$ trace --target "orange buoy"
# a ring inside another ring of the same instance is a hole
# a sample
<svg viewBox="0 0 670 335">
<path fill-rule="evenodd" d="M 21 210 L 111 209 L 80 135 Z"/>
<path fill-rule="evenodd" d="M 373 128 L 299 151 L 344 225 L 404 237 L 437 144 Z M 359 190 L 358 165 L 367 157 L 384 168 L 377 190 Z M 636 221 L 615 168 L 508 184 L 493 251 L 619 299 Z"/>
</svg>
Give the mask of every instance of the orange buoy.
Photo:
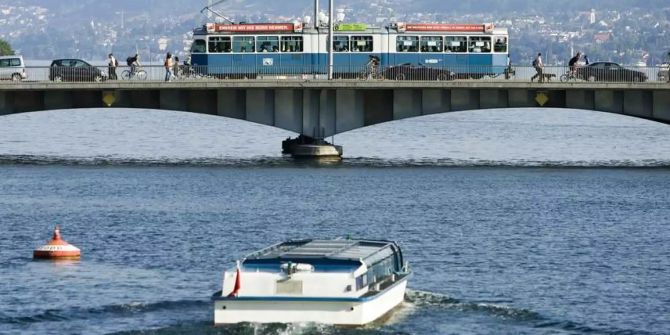
<svg viewBox="0 0 670 335">
<path fill-rule="evenodd" d="M 59 226 L 56 225 L 52 239 L 42 246 L 34 250 L 33 257 L 35 259 L 67 260 L 80 259 L 80 249 L 68 243 L 61 238 Z"/>
</svg>

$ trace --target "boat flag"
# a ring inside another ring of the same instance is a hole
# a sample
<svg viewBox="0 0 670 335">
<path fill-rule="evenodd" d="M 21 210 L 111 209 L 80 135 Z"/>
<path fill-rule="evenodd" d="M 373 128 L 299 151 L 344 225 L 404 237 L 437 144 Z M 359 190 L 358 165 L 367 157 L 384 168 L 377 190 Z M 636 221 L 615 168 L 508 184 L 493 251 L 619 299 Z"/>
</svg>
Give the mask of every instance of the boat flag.
<svg viewBox="0 0 670 335">
<path fill-rule="evenodd" d="M 230 297 L 237 297 L 240 289 L 241 283 L 240 272 L 240 263 L 238 260 L 236 263 L 236 277 L 234 286 L 233 291 L 227 296 Z"/>
</svg>

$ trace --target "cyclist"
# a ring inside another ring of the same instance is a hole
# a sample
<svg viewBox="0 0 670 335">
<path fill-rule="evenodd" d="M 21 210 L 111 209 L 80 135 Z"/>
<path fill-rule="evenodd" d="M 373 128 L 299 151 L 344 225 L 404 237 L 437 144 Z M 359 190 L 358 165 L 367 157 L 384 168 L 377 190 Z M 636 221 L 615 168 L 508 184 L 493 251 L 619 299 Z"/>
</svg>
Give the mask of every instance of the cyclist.
<svg viewBox="0 0 670 335">
<path fill-rule="evenodd" d="M 375 78 L 379 76 L 379 68 L 380 62 L 379 57 L 373 55 L 369 55 L 369 59 L 366 65 L 366 79 L 371 79 Z"/>
<path fill-rule="evenodd" d="M 569 60 L 569 64 L 568 62 L 569 68 L 569 72 L 571 76 L 575 77 L 577 73 L 576 72 L 577 62 L 580 60 L 581 56 L 581 52 L 577 52 L 577 54 Z"/>
<path fill-rule="evenodd" d="M 131 67 L 130 72 L 130 77 L 132 77 L 136 74 L 137 68 L 141 66 L 141 65 L 139 61 L 139 56 L 137 53 L 133 56 L 131 56 L 127 58 L 127 64 Z"/>
</svg>

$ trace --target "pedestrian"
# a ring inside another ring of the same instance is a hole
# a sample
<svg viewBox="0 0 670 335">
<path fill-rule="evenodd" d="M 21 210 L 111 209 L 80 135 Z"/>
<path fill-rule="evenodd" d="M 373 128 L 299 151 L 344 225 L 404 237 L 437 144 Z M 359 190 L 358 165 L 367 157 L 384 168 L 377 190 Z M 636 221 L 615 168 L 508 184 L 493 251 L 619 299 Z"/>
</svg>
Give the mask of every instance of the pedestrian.
<svg viewBox="0 0 670 335">
<path fill-rule="evenodd" d="M 170 52 L 168 52 L 165 60 L 164 65 L 166 72 L 165 77 L 165 81 L 167 82 L 171 81 L 173 75 L 172 70 L 174 65 L 172 56 Z"/>
<path fill-rule="evenodd" d="M 577 52 L 577 54 L 569 60 L 568 64 L 569 66 L 569 72 L 571 76 L 576 76 L 577 71 L 576 73 L 577 64 L 581 57 L 581 53 L 579 52 Z"/>
<path fill-rule="evenodd" d="M 585 65 L 589 65 L 590 63 L 588 57 L 589 56 L 585 54 L 583 57 L 584 59 Z"/>
<path fill-rule="evenodd" d="M 178 79 L 179 78 L 181 74 L 179 62 L 179 58 L 176 56 L 174 57 L 173 68 L 173 74 L 176 79 Z"/>
<path fill-rule="evenodd" d="M 108 67 L 109 79 L 112 80 L 117 80 L 116 68 L 118 67 L 118 61 L 111 52 L 108 56 Z"/>
<path fill-rule="evenodd" d="M 508 80 L 510 79 L 513 72 L 511 59 L 509 55 L 507 55 L 507 65 L 504 71 L 505 79 Z"/>
<path fill-rule="evenodd" d="M 538 82 L 542 83 L 544 80 L 543 70 L 544 66 L 542 62 L 541 53 L 538 53 L 537 57 L 534 59 L 532 65 L 535 69 L 537 73 L 532 77 L 531 78 L 531 82 L 533 82 L 535 78 L 538 78 Z"/>
</svg>

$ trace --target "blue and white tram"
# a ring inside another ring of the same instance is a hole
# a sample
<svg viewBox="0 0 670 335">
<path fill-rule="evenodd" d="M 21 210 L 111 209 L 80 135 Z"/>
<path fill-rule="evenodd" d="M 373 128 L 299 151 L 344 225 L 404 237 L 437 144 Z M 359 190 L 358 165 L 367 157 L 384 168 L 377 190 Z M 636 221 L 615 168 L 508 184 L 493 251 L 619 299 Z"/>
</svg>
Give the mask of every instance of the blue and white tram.
<svg viewBox="0 0 670 335">
<path fill-rule="evenodd" d="M 199 71 L 206 71 L 203 74 L 224 78 L 254 78 L 259 75 L 267 74 L 312 73 L 319 62 L 312 51 L 316 46 L 317 35 L 304 33 L 300 24 L 286 23 L 269 23 L 265 24 L 208 24 L 204 27 L 194 31 L 194 39 L 191 49 L 191 64 Z"/>
<path fill-rule="evenodd" d="M 503 73 L 508 64 L 508 33 L 506 28 L 495 28 L 490 24 L 447 24 L 397 23 L 384 28 L 369 27 L 364 24 L 341 24 L 337 27 L 332 44 L 334 55 L 334 73 L 336 78 L 351 78 L 360 74 L 372 56 L 378 57 L 382 69 L 403 64 L 447 69 L 466 78 L 478 78 L 486 75 L 495 76 Z M 208 24 L 203 28 L 195 30 L 191 53 L 192 65 L 204 70 L 205 74 L 221 78 L 254 78 L 258 76 L 280 76 L 325 75 L 328 71 L 328 36 L 324 31 L 305 27 L 301 24 L 287 23 L 268 23 L 264 24 Z"/>
<path fill-rule="evenodd" d="M 385 56 L 386 60 L 382 59 L 382 66 L 393 66 L 403 64 L 420 65 L 428 67 L 447 69 L 457 74 L 459 78 L 480 78 L 484 76 L 495 76 L 503 74 L 508 64 L 509 40 L 507 28 L 496 28 L 491 24 L 435 24 L 413 23 L 398 23 L 390 26 L 388 30 L 388 43 L 389 51 Z"/>
</svg>

